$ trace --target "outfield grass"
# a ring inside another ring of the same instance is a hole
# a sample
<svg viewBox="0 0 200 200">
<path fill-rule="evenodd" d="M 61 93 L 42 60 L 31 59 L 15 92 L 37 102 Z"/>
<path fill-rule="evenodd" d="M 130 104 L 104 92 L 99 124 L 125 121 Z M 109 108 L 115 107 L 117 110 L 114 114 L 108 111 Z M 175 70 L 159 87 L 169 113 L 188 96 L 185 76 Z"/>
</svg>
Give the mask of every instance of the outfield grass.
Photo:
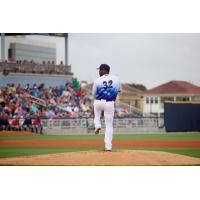
<svg viewBox="0 0 200 200">
<path fill-rule="evenodd" d="M 94 150 L 94 147 L 52 147 L 54 148 L 50 147 L 0 147 L 0 158 L 4 158 L 20 156 L 28 156 L 35 155 L 50 154 L 57 153 L 70 152 L 83 151 Z M 104 148 L 100 148 L 96 147 L 95 150 L 100 150 Z"/>
<path fill-rule="evenodd" d="M 121 140 L 128 140 L 132 139 L 139 140 L 200 140 L 200 132 L 195 132 L 197 133 L 166 133 L 154 134 L 156 133 L 148 134 L 141 133 L 133 134 L 125 134 L 127 133 L 114 134 L 114 139 Z M 52 140 L 97 140 L 101 140 L 104 138 L 104 134 L 100 134 L 98 135 L 43 135 L 23 136 L 0 136 L 0 140 L 10 140 L 8 139 L 15 140 L 47 140 L 45 139 Z"/>
<path fill-rule="evenodd" d="M 200 148 L 127 148 L 125 149 L 131 150 L 140 150 L 159 151 L 173 153 L 183 155 L 199 158 L 200 158 Z M 123 149 L 125 148 L 117 148 L 119 149 Z"/>
<path fill-rule="evenodd" d="M 98 150 L 103 150 L 103 148 L 101 147 L 55 147 L 52 148 L 48 147 L 0 147 L 0 158 L 4 158 L 20 156 L 29 156 L 34 155 L 51 154 L 56 153 L 73 152 L 79 151 Z M 193 157 L 200 158 L 200 148 L 122 148 L 116 147 L 118 148 L 113 148 L 113 150 L 119 150 L 123 149 L 132 150 L 145 150 L 158 151 L 174 153 L 178 154 L 185 155 Z"/>
</svg>

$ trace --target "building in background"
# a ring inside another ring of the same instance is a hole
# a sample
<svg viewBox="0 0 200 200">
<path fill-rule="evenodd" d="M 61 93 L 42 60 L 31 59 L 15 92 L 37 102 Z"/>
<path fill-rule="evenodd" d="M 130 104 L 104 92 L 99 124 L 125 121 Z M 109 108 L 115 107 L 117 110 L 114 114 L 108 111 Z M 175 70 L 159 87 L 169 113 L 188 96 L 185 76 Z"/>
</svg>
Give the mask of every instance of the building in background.
<svg viewBox="0 0 200 200">
<path fill-rule="evenodd" d="M 56 44 L 54 43 L 37 41 L 33 40 L 27 39 L 23 36 L 24 37 L 15 37 L 9 36 L 11 37 L 7 37 L 6 42 L 6 56 L 7 60 L 15 61 L 18 60 L 22 60 L 33 61 L 36 63 L 40 63 L 40 64 L 44 62 L 52 62 L 56 63 Z"/>
<path fill-rule="evenodd" d="M 141 98 L 142 90 L 137 89 L 133 87 L 131 87 L 126 84 L 122 84 L 122 91 L 119 93 L 118 98 L 117 100 L 125 103 L 129 105 L 137 108 L 142 110 L 143 108 L 143 102 Z"/>
<path fill-rule="evenodd" d="M 154 88 L 147 90 L 143 92 L 143 105 L 144 103 L 143 114 L 146 115 L 150 116 L 148 115 L 162 116 L 164 112 L 164 102 L 167 101 L 180 102 L 184 101 L 195 102 L 200 101 L 200 87 L 185 81 L 170 81 Z"/>
<path fill-rule="evenodd" d="M 34 40 L 27 38 L 27 35 L 42 35 L 64 37 L 65 39 L 65 62 L 67 64 L 68 47 L 67 43 L 68 34 L 45 34 L 23 33 L 16 34 L 14 33 L 6 33 L 1 35 L 1 52 L 0 73 L 0 86 L 4 86 L 8 84 L 17 84 L 24 85 L 28 83 L 32 84 L 36 83 L 39 84 L 43 83 L 47 86 L 53 86 L 62 85 L 69 82 L 73 79 L 73 74 L 71 70 L 71 65 L 65 64 L 62 60 L 57 65 L 56 60 L 57 55 L 56 52 L 56 44 L 53 42 L 42 41 Z"/>
</svg>

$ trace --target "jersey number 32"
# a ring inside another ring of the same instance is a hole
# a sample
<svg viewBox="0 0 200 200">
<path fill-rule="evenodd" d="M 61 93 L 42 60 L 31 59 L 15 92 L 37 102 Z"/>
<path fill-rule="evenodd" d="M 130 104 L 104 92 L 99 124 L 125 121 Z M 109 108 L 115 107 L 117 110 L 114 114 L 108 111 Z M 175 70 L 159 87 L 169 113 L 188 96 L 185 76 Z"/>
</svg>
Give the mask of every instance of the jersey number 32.
<svg viewBox="0 0 200 200">
<path fill-rule="evenodd" d="M 112 87 L 113 82 L 114 81 L 110 80 L 107 82 L 108 81 L 103 81 L 103 84 L 105 88 L 112 88 L 113 86 Z"/>
</svg>

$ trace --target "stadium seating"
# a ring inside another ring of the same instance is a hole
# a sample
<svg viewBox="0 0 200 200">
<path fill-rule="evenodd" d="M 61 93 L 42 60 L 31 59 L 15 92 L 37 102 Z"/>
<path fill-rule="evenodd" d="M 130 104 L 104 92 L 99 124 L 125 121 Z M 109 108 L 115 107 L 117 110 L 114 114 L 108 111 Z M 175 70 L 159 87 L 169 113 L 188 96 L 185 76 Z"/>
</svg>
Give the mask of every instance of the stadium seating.
<svg viewBox="0 0 200 200">
<path fill-rule="evenodd" d="M 42 126 L 39 119 L 63 119 L 90 118 L 94 118 L 93 107 L 93 96 L 82 89 L 81 85 L 77 79 L 73 79 L 72 81 L 65 84 L 65 85 L 53 87 L 47 87 L 43 84 L 38 85 L 37 83 L 32 85 L 28 84 L 24 86 L 19 85 L 9 84 L 6 87 L 0 88 L 0 130 L 31 130 L 37 132 L 42 132 Z M 122 108 L 116 108 L 115 117 L 119 118 L 128 117 L 132 117 L 134 116 L 129 116 L 128 112 Z"/>
</svg>

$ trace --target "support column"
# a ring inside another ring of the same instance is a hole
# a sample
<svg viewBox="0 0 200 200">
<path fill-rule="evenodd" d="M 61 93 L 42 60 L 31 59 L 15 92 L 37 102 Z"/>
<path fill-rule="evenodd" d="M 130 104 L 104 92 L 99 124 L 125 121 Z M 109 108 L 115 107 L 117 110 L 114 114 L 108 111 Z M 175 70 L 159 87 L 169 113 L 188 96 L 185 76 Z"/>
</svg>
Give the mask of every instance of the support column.
<svg viewBox="0 0 200 200">
<path fill-rule="evenodd" d="M 174 97 L 174 102 L 176 102 L 176 97 Z"/>
<path fill-rule="evenodd" d="M 5 59 L 5 34 L 3 33 L 1 33 L 1 60 L 4 61 Z"/>
<path fill-rule="evenodd" d="M 65 36 L 65 65 L 68 66 L 68 33 L 66 33 Z"/>
</svg>

